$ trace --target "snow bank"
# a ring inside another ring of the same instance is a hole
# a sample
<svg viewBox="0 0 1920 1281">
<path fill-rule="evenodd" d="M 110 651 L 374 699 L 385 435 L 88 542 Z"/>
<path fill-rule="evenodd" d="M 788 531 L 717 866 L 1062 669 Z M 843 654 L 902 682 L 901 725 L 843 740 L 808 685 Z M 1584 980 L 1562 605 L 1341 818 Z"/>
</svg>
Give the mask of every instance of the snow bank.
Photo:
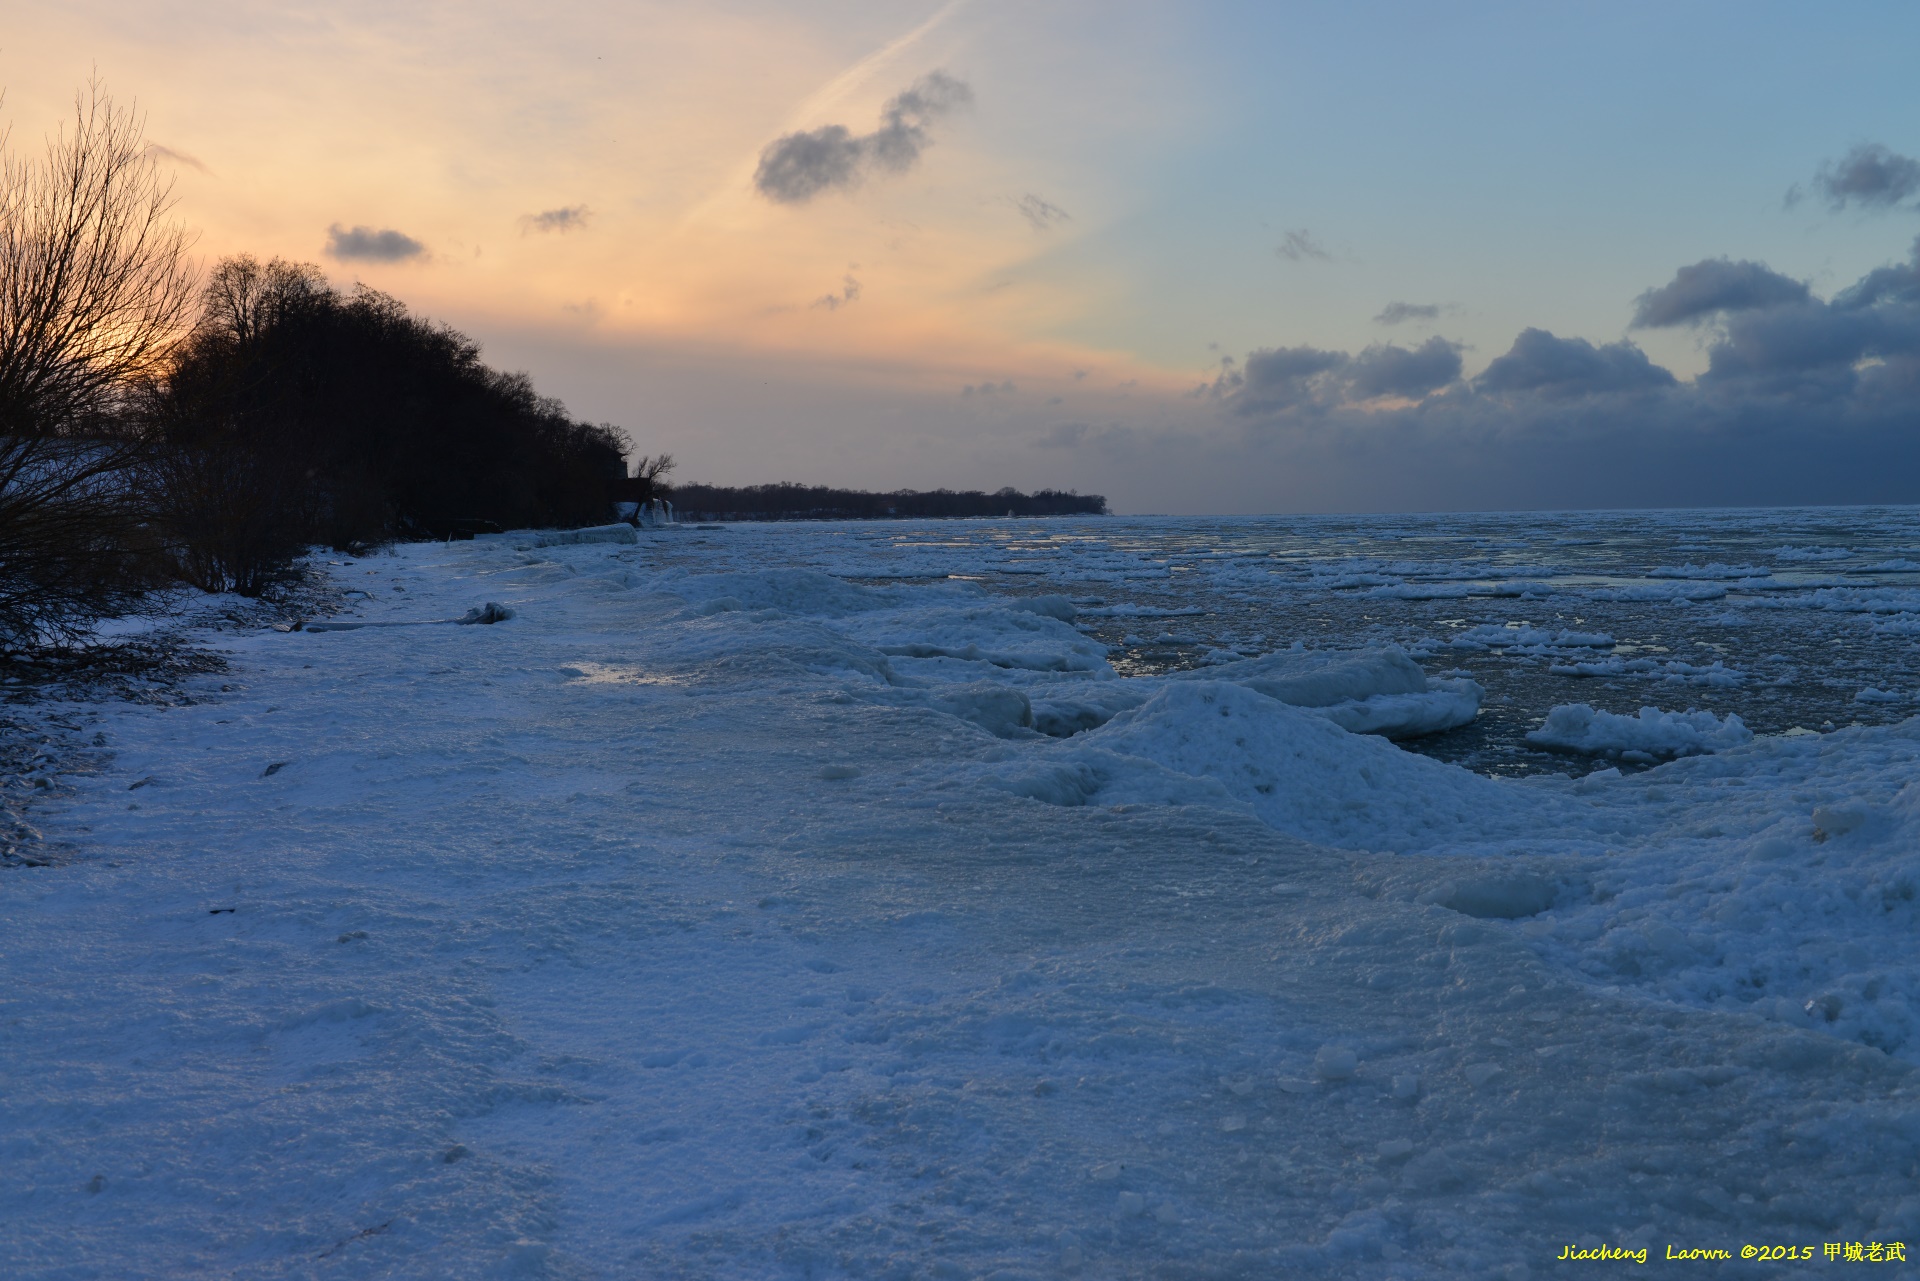
<svg viewBox="0 0 1920 1281">
<path fill-rule="evenodd" d="M 1920 1036 L 1920 722 L 1754 742 L 1627 775 L 1497 782 L 1338 728 L 1330 714 L 1449 693 L 1392 656 L 1287 653 L 1161 681 L 1059 667 L 1079 651 L 1064 618 L 966 588 L 859 588 L 843 575 L 1045 556 L 956 523 L 901 528 L 941 548 L 897 553 L 871 529 L 768 527 L 702 547 L 698 577 L 617 546 L 412 545 L 379 566 L 407 590 L 364 603 L 371 623 L 499 600 L 520 615 L 506 628 L 366 629 L 348 640 L 225 631 L 231 667 L 177 707 L 66 705 L 112 752 L 46 815 L 71 864 L 9 872 L 0 902 L 10 1004 L 0 1047 L 0 1231 L 10 1275 L 751 1276 L 1543 1276 L 1567 1243 L 1899 1239 L 1914 1223 L 1912 1071 Z M 1056 552 L 1120 579 L 1138 573 L 1162 526 L 1116 521 Z M 921 659 L 876 644 L 949 650 Z"/>
<path fill-rule="evenodd" d="M 1706 711 L 1668 712 L 1644 706 L 1636 718 L 1597 710 L 1584 703 L 1552 707 L 1542 727 L 1526 735 L 1528 743 L 1555 750 L 1629 760 L 1647 761 L 1711 753 L 1752 742 L 1753 735 L 1735 714 L 1721 719 Z"/>
</svg>

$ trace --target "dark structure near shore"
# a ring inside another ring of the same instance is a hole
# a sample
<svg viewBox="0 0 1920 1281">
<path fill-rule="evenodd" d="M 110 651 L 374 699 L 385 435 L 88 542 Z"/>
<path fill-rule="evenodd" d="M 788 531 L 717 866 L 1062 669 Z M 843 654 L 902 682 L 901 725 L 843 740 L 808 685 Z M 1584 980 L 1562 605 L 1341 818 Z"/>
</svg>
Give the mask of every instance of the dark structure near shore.
<svg viewBox="0 0 1920 1281">
<path fill-rule="evenodd" d="M 678 520 L 689 521 L 898 519 L 919 518 L 1090 515 L 1107 515 L 1107 500 L 1101 495 L 1082 495 L 1072 491 L 1040 490 L 1030 495 L 1009 487 L 995 492 L 938 490 L 927 492 L 904 490 L 882 493 L 782 483 L 743 487 L 724 487 L 701 484 L 674 485 L 662 491 L 673 503 Z"/>
</svg>

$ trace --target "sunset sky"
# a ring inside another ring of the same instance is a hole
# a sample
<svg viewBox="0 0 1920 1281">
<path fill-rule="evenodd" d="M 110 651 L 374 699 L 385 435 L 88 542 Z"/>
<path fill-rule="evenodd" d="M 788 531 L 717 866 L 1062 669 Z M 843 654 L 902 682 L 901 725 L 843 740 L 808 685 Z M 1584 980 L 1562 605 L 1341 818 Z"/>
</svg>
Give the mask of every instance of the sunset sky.
<svg viewBox="0 0 1920 1281">
<path fill-rule="evenodd" d="M 623 425 L 641 452 L 672 451 L 682 480 L 1098 490 L 1124 511 L 1280 511 L 1920 500 L 1920 8 L 1907 4 L 1131 3 L 1117 2 L 461 4 L 350 0 L 329 4 L 66 0 L 12 8 L 0 37 L 0 76 L 15 149 L 36 147 L 89 76 L 141 107 L 203 257 L 243 252 L 316 262 L 340 285 L 364 281 L 466 331 L 582 416 Z"/>
</svg>

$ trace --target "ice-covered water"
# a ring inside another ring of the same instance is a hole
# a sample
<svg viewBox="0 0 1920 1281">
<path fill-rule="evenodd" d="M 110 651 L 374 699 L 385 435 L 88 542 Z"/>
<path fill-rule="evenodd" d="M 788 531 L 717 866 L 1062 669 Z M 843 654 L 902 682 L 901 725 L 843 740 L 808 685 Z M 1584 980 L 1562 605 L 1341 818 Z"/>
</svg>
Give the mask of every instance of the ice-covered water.
<svg viewBox="0 0 1920 1281">
<path fill-rule="evenodd" d="M 1487 773 L 1580 772 L 1615 760 L 1543 750 L 1526 741 L 1554 705 L 1576 703 L 1631 716 L 1644 706 L 1734 714 L 1759 735 L 1895 722 L 1920 710 L 1920 508 L 1904 507 L 1337 517 L 1157 518 L 735 528 L 716 533 L 709 555 L 733 539 L 754 564 L 806 565 L 866 582 L 971 578 L 1001 593 L 1061 592 L 1075 601 L 1082 630 L 1113 647 L 1112 666 L 1123 675 L 1162 673 L 1301 642 L 1314 649 L 1399 643 L 1435 673 L 1464 673 L 1488 690 L 1480 716 L 1468 726 L 1409 744 L 1416 750 Z"/>
<path fill-rule="evenodd" d="M 322 569 L 356 592 L 349 630 L 219 634 L 233 667 L 182 706 L 83 705 L 57 711 L 112 760 L 63 780 L 40 817 L 57 865 L 0 872 L 0 1275 L 28 1277 L 1386 1277 L 1541 1277 L 1568 1248 L 1727 1249 L 1719 1277 L 1804 1275 L 1747 1247 L 1901 1244 L 1920 1215 L 1920 720 L 1912 710 L 1914 512 L 749 526 L 424 545 Z M 493 600 L 513 614 L 488 626 L 414 625 L 463 618 Z"/>
</svg>

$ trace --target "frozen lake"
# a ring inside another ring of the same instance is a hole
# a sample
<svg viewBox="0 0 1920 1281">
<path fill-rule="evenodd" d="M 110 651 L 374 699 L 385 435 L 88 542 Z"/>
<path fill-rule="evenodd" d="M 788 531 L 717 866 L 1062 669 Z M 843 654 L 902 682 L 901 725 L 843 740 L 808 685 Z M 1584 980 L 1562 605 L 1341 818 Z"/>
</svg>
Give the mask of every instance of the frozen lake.
<svg viewBox="0 0 1920 1281">
<path fill-rule="evenodd" d="M 0 1272 L 27 1277 L 209 1276 L 848 1277 L 1543 1276 L 1569 1246 L 1730 1250 L 1716 1276 L 1786 1276 L 1808 1265 L 1739 1258 L 1744 1246 L 1901 1243 L 1919 1220 L 1920 726 L 1911 716 L 1920 628 L 1920 513 L 1883 510 L 1281 520 L 1125 520 L 699 527 L 569 546 L 522 536 L 325 564 L 368 623 L 450 619 L 491 600 L 516 613 L 502 624 L 217 635 L 233 666 L 182 707 L 65 707 L 113 757 L 40 815 L 62 862 L 0 874 Z"/>
<path fill-rule="evenodd" d="M 1078 622 L 1115 649 L 1113 665 L 1126 675 L 1195 667 L 1228 651 L 1247 655 L 1300 640 L 1312 648 L 1402 644 L 1434 671 L 1468 674 L 1489 691 L 1481 714 L 1469 727 L 1416 742 L 1414 749 L 1488 773 L 1583 772 L 1594 763 L 1531 747 L 1523 740 L 1555 703 L 1580 702 L 1627 715 L 1646 705 L 1734 712 L 1756 733 L 1888 723 L 1920 711 L 1920 509 L 1907 507 L 1345 517 L 1121 518 L 892 526 L 785 526 L 770 548 L 751 527 L 735 527 L 762 563 L 806 564 L 868 581 L 958 573 L 1006 593 L 1064 592 L 1084 608 Z"/>
</svg>

